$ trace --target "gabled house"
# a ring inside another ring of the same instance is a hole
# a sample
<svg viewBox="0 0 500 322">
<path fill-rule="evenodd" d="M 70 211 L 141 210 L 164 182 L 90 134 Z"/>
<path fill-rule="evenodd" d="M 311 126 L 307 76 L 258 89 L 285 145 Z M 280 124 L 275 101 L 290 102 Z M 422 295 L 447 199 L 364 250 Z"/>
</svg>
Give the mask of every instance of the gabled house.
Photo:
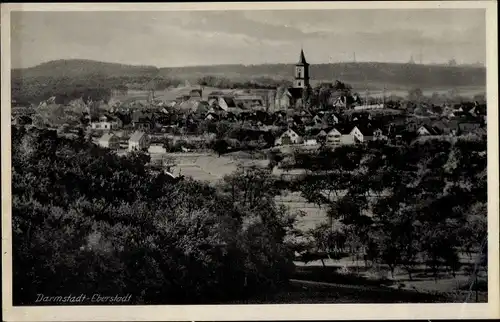
<svg viewBox="0 0 500 322">
<path fill-rule="evenodd" d="M 192 89 L 189 94 L 190 98 L 196 98 L 201 99 L 202 95 L 202 90 L 200 89 Z"/>
<path fill-rule="evenodd" d="M 419 136 L 430 136 L 439 135 L 440 133 L 440 132 L 437 128 L 423 124 L 425 125 L 421 125 L 416 131 Z"/>
<path fill-rule="evenodd" d="M 373 129 L 369 127 L 366 127 L 356 126 L 351 130 L 350 134 L 354 137 L 357 142 L 361 143 L 369 141 L 373 139 Z"/>
<path fill-rule="evenodd" d="M 260 107 L 264 106 L 264 101 L 262 97 L 257 95 L 239 95 L 241 96 L 237 96 L 234 98 L 237 105 L 241 105 L 246 108 L 249 108 Z"/>
<path fill-rule="evenodd" d="M 205 120 L 210 121 L 215 121 L 219 119 L 218 115 L 214 113 L 207 113 L 207 116 L 206 114 Z"/>
<path fill-rule="evenodd" d="M 333 128 L 327 133 L 326 138 L 326 144 L 329 145 L 338 146 L 342 144 L 342 135 L 340 131 L 335 128 Z"/>
<path fill-rule="evenodd" d="M 450 127 L 442 121 L 438 120 L 440 121 L 433 122 L 431 126 L 436 132 L 443 134 L 451 134 L 452 132 Z"/>
<path fill-rule="evenodd" d="M 294 87 L 290 88 L 284 89 L 282 93 L 277 93 L 275 100 L 275 108 L 279 110 L 294 108 L 300 105 L 302 98 L 302 89 L 300 88 L 292 88 Z"/>
<path fill-rule="evenodd" d="M 293 130 L 292 129 L 288 129 L 288 130 L 281 134 L 275 141 L 275 145 L 279 146 L 282 145 L 300 144 L 303 143 L 303 138 Z"/>
<path fill-rule="evenodd" d="M 376 128 L 373 132 L 373 140 L 382 141 L 388 140 L 388 136 L 383 133 L 382 129 L 378 128 Z"/>
<path fill-rule="evenodd" d="M 318 145 L 318 139 L 315 137 L 305 137 L 304 139 L 304 143 L 302 143 L 306 146 L 314 146 Z"/>
<path fill-rule="evenodd" d="M 228 111 L 229 108 L 235 108 L 237 107 L 235 102 L 233 98 L 229 96 L 221 96 L 223 97 L 219 97 L 217 103 L 220 108 L 225 111 Z"/>
<path fill-rule="evenodd" d="M 431 131 L 430 130 L 426 125 L 422 125 L 416 131 L 419 136 L 427 136 L 431 135 Z"/>
<path fill-rule="evenodd" d="M 92 129 L 103 130 L 107 131 L 121 128 L 123 125 L 122 121 L 118 118 L 110 115 L 103 115 L 96 119 L 91 121 L 91 127 Z"/>
<path fill-rule="evenodd" d="M 318 114 L 316 115 L 312 118 L 312 123 L 316 124 L 314 125 L 319 125 L 323 124 L 323 118 L 319 115 Z"/>
<path fill-rule="evenodd" d="M 104 135 L 100 137 L 98 141 L 98 145 L 102 147 L 111 149 L 116 150 L 120 148 L 120 138 L 115 135 L 111 133 L 105 133 Z"/>
<path fill-rule="evenodd" d="M 145 131 L 152 129 L 155 127 L 155 118 L 153 113 L 145 113 L 141 111 L 134 111 L 132 114 L 132 124 L 135 129 Z"/>
<path fill-rule="evenodd" d="M 138 151 L 146 149 L 149 147 L 149 139 L 148 135 L 143 132 L 139 131 L 135 131 L 131 136 L 128 141 L 128 150 L 131 151 Z"/>
<path fill-rule="evenodd" d="M 342 95 L 340 95 L 334 98 L 333 99 L 332 105 L 334 108 L 338 108 L 345 109 L 347 106 L 347 100 L 346 96 Z"/>
</svg>

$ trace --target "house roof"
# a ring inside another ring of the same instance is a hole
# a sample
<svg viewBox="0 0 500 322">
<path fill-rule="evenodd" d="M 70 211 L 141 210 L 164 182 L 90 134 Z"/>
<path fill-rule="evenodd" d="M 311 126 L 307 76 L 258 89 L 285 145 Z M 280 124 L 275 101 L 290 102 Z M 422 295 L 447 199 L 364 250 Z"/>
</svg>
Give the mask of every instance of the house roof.
<svg viewBox="0 0 500 322">
<path fill-rule="evenodd" d="M 282 136 L 289 133 L 294 133 L 300 136 L 300 132 L 299 134 L 296 130 L 290 128 L 288 129 L 281 134 L 280 136 Z"/>
<path fill-rule="evenodd" d="M 334 128 L 330 129 L 328 132 L 328 134 L 332 134 L 336 133 L 343 134 L 341 130 Z"/>
<path fill-rule="evenodd" d="M 143 111 L 137 110 L 132 113 L 132 118 L 133 122 L 149 122 L 153 116 L 152 113 L 144 113 Z"/>
<path fill-rule="evenodd" d="M 257 100 L 261 101 L 264 99 L 260 96 L 256 95 L 243 95 L 235 97 L 235 100 L 244 101 L 253 100 Z"/>
<path fill-rule="evenodd" d="M 194 96 L 201 97 L 202 95 L 202 90 L 200 89 L 192 89 L 190 92 L 190 96 Z"/>
<path fill-rule="evenodd" d="M 422 128 L 426 129 L 429 134 L 434 135 L 438 135 L 440 132 L 438 128 L 434 127 L 424 124 L 423 124 L 418 128 Z"/>
<path fill-rule="evenodd" d="M 361 133 L 365 136 L 373 136 L 373 134 L 374 128 L 366 125 L 356 125 L 355 127 L 358 128 Z M 352 128 L 354 129 L 354 127 Z"/>
<path fill-rule="evenodd" d="M 135 142 L 139 142 L 139 141 L 145 134 L 146 133 L 139 131 L 137 131 L 133 133 L 130 138 L 129 141 Z"/>
<path fill-rule="evenodd" d="M 480 123 L 470 122 L 463 122 L 458 124 L 459 128 L 459 129 L 464 130 L 476 129 L 480 127 Z"/>
<path fill-rule="evenodd" d="M 319 135 L 322 132 L 326 132 L 323 129 L 319 128 L 310 128 L 310 129 L 306 131 L 306 135 L 310 137 Z M 326 136 L 326 133 L 325 134 Z"/>
<path fill-rule="evenodd" d="M 299 58 L 298 65 L 308 65 L 307 60 L 306 62 L 305 56 L 302 48 L 301 50 L 300 56 Z"/>
<path fill-rule="evenodd" d="M 446 124 L 445 124 L 441 121 L 437 121 L 432 124 L 432 127 L 435 128 L 440 129 L 438 130 L 443 131 L 447 128 Z"/>
<path fill-rule="evenodd" d="M 214 91 L 210 93 L 209 92 L 208 96 L 221 96 L 225 94 L 221 91 Z"/>
<path fill-rule="evenodd" d="M 220 97 L 220 99 L 224 100 L 228 107 L 236 107 L 236 104 L 234 98 L 229 96 L 222 96 L 224 97 Z"/>
<path fill-rule="evenodd" d="M 99 138 L 99 142 L 104 142 L 108 141 L 113 137 L 115 136 L 111 133 L 106 133 Z"/>
</svg>

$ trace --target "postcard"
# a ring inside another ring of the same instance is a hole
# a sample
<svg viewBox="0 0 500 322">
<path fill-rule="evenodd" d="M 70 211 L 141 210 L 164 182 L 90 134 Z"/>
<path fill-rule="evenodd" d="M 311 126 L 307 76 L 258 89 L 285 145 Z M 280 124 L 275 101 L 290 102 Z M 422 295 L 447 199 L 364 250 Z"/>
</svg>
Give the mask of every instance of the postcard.
<svg viewBox="0 0 500 322">
<path fill-rule="evenodd" d="M 309 2 L 204 3 L 2 4 L 2 217 L 3 315 L 6 321 L 156 321 L 275 320 L 499 318 L 498 62 L 496 1 Z"/>
</svg>

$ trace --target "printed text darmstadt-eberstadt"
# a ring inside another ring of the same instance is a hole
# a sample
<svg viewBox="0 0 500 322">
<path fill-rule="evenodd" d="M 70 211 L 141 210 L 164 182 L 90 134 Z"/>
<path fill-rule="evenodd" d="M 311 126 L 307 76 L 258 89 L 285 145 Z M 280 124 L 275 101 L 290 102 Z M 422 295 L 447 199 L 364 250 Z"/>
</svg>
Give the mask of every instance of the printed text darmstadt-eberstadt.
<svg viewBox="0 0 500 322">
<path fill-rule="evenodd" d="M 70 294 L 65 296 L 49 296 L 42 294 L 37 294 L 36 303 L 81 303 L 85 302 L 100 303 L 126 303 L 131 301 L 131 295 L 120 296 L 118 295 L 110 296 L 106 296 L 99 294 L 94 294 L 90 296 L 83 294 L 78 295 L 74 295 Z"/>
</svg>

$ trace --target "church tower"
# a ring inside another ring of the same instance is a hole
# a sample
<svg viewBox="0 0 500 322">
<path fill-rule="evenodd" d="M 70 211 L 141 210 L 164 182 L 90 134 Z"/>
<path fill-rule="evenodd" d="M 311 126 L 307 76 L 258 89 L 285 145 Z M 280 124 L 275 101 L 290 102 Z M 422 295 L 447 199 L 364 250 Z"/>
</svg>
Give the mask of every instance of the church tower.
<svg viewBox="0 0 500 322">
<path fill-rule="evenodd" d="M 302 49 L 301 50 L 300 57 L 298 62 L 295 67 L 295 73 L 294 88 L 306 88 L 309 84 L 309 65 L 306 61 L 304 53 Z"/>
</svg>

